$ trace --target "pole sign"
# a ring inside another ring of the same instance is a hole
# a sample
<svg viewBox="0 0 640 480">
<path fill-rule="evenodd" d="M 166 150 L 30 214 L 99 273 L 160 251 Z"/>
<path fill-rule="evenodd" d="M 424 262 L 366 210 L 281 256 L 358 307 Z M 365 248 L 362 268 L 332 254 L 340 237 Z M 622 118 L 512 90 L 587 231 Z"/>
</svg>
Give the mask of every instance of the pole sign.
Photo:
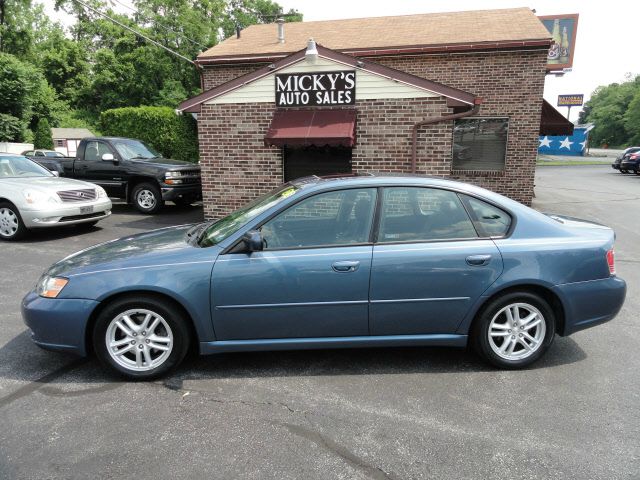
<svg viewBox="0 0 640 480">
<path fill-rule="evenodd" d="M 356 71 L 333 71 L 331 72 L 311 72 L 280 74 L 275 75 L 276 107 L 330 106 L 355 105 Z"/>
<path fill-rule="evenodd" d="M 559 95 L 558 98 L 557 106 L 561 107 L 564 106 L 568 107 L 577 106 L 582 106 L 583 104 L 584 94 L 568 94 L 566 95 Z"/>
<path fill-rule="evenodd" d="M 551 45 L 548 52 L 547 59 L 547 70 L 551 71 L 568 69 L 572 67 L 576 38 L 579 14 L 563 14 L 565 15 L 542 16 L 538 17 L 548 31 L 551 36 Z"/>
</svg>

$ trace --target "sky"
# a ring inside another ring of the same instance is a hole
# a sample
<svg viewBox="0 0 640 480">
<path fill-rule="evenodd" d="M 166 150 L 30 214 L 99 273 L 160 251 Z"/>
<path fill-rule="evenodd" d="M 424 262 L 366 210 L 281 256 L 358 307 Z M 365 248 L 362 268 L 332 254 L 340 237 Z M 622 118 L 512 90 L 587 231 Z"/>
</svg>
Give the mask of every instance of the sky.
<svg viewBox="0 0 640 480">
<path fill-rule="evenodd" d="M 546 76 L 544 98 L 555 106 L 558 94 L 585 94 L 585 102 L 596 87 L 624 81 L 627 74 L 640 74 L 640 56 L 633 45 L 639 45 L 637 24 L 640 12 L 640 3 L 636 0 L 610 0 L 605 2 L 592 0 L 514 0 L 421 0 L 276 0 L 286 11 L 293 7 L 303 13 L 306 21 L 412 14 L 502 8 L 527 7 L 536 10 L 537 15 L 576 13 L 580 14 L 572 71 L 561 77 L 550 75 Z M 52 7 L 53 1 L 43 1 L 47 11 L 53 19 L 68 24 L 71 20 L 60 12 L 55 12 Z M 574 106 L 571 111 L 570 121 L 576 120 L 580 109 Z M 566 115 L 566 107 L 559 107 L 560 111 Z M 130 4 L 130 0 L 120 0 L 124 3 Z"/>
</svg>

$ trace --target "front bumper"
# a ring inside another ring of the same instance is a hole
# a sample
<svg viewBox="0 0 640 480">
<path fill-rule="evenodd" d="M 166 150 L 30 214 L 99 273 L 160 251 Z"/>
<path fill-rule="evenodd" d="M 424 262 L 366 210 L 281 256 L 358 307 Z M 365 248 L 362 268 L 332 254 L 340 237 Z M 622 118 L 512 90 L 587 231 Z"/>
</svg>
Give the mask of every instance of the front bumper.
<svg viewBox="0 0 640 480">
<path fill-rule="evenodd" d="M 610 321 L 616 316 L 622 307 L 626 296 L 626 281 L 616 276 L 612 276 L 605 279 L 558 285 L 553 288 L 562 300 L 565 311 L 565 321 L 564 328 L 561 334 L 566 335 Z"/>
<path fill-rule="evenodd" d="M 66 225 L 71 225 L 97 221 L 107 217 L 111 214 L 112 203 L 108 198 L 97 201 L 87 202 L 80 202 L 76 204 L 58 204 L 51 208 L 47 208 L 28 210 L 20 210 L 20 214 L 24 223 L 27 228 L 52 227 Z M 92 207 L 92 211 L 87 213 L 82 210 L 87 207 Z"/>
<path fill-rule="evenodd" d="M 31 291 L 24 297 L 21 307 L 24 322 L 31 331 L 31 337 L 35 344 L 44 349 L 69 352 L 86 357 L 86 328 L 91 314 L 100 302 L 84 299 L 52 299 L 40 297 L 35 291 Z"/>
<path fill-rule="evenodd" d="M 191 184 L 193 185 L 175 186 L 171 186 L 161 185 L 161 191 L 163 200 L 167 201 L 171 201 L 179 197 L 192 199 L 192 201 L 201 200 L 202 198 L 202 189 L 201 184 Z"/>
</svg>

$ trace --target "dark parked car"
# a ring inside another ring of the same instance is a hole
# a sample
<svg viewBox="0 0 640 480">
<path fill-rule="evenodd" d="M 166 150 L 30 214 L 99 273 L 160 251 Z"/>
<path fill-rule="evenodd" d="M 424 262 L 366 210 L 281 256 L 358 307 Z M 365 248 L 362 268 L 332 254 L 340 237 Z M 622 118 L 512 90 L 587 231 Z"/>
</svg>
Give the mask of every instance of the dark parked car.
<svg viewBox="0 0 640 480">
<path fill-rule="evenodd" d="M 35 150 L 27 150 L 21 154 L 25 156 L 38 163 L 38 164 L 60 176 L 64 174 L 64 169 L 59 160 L 66 158 L 72 158 L 70 157 L 65 157 L 62 153 L 52 150 L 39 149 Z"/>
<path fill-rule="evenodd" d="M 621 164 L 625 158 L 631 154 L 635 153 L 640 152 L 640 147 L 631 147 L 624 150 L 622 154 L 618 155 L 615 160 L 611 165 L 613 169 L 620 170 L 623 174 L 629 173 L 629 170 L 621 167 Z"/>
<path fill-rule="evenodd" d="M 59 160 L 64 170 L 63 176 L 87 181 L 99 185 L 105 189 L 110 197 L 122 198 L 133 204 L 140 212 L 150 214 L 157 213 L 162 207 L 165 201 L 172 201 L 178 205 L 189 205 L 201 198 L 201 179 L 200 166 L 192 163 L 164 158 L 161 154 L 145 143 L 136 139 L 112 137 L 90 137 L 81 140 L 75 158 L 66 157 Z"/>
<path fill-rule="evenodd" d="M 38 346 L 85 355 L 93 351 L 105 365 L 131 378 L 153 378 L 178 365 L 191 346 L 203 354 L 238 351 L 424 345 L 463 347 L 471 343 L 484 359 L 501 368 L 521 368 L 541 358 L 556 334 L 568 335 L 613 319 L 622 306 L 626 291 L 625 281 L 616 276 L 613 250 L 614 232 L 605 226 L 578 219 L 543 214 L 507 198 L 475 186 L 435 178 L 371 176 L 346 178 L 307 177 L 287 184 L 219 220 L 195 225 L 165 228 L 104 243 L 69 256 L 50 267 L 22 303 L 23 316 Z"/>
<path fill-rule="evenodd" d="M 636 174 L 640 174 L 640 149 L 637 151 L 625 154 L 620 164 L 620 170 L 624 172 L 632 172 Z"/>
</svg>

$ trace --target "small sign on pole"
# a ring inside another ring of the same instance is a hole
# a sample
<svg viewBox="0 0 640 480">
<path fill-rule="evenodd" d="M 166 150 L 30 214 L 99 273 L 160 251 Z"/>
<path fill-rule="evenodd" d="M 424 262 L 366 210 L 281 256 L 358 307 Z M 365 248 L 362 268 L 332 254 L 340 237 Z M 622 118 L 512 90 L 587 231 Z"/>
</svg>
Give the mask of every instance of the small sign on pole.
<svg viewBox="0 0 640 480">
<path fill-rule="evenodd" d="M 568 108 L 567 113 L 567 119 L 571 118 L 570 117 L 570 111 L 572 106 L 583 106 L 584 94 L 567 94 L 563 95 L 559 95 L 558 98 L 557 106 L 565 106 Z"/>
</svg>

